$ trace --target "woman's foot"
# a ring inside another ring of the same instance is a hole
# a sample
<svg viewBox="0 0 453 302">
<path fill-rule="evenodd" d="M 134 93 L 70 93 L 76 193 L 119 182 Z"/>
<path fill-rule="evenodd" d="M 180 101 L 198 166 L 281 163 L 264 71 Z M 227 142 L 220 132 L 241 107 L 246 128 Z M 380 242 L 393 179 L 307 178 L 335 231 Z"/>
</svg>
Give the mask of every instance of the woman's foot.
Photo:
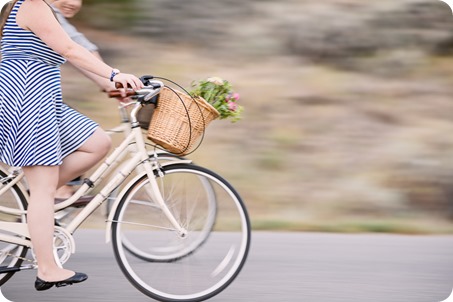
<svg viewBox="0 0 453 302">
<path fill-rule="evenodd" d="M 61 268 L 55 264 L 48 267 L 40 266 L 38 266 L 38 270 L 37 275 L 41 280 L 50 281 L 50 282 L 62 280 L 72 277 L 75 273 L 74 271 L 62 268 Z"/>
<path fill-rule="evenodd" d="M 73 186 L 67 185 L 65 185 L 59 188 L 58 188 L 55 194 L 55 198 L 64 200 L 67 199 L 73 195 L 74 191 L 74 190 Z"/>
<path fill-rule="evenodd" d="M 75 191 L 74 192 L 74 187 L 69 185 L 65 185 L 57 189 L 55 196 L 55 204 L 57 204 L 65 201 L 73 195 Z M 84 195 L 86 196 L 82 196 L 71 205 L 73 207 L 83 207 L 87 205 L 94 197 L 93 195 Z"/>
<path fill-rule="evenodd" d="M 72 276 L 62 280 L 52 281 L 45 281 L 37 276 L 35 283 L 35 288 L 38 292 L 39 291 L 47 290 L 51 288 L 55 285 L 57 287 L 62 287 L 76 283 L 79 283 L 85 281 L 89 277 L 85 274 L 83 273 L 79 273 L 75 272 Z"/>
</svg>

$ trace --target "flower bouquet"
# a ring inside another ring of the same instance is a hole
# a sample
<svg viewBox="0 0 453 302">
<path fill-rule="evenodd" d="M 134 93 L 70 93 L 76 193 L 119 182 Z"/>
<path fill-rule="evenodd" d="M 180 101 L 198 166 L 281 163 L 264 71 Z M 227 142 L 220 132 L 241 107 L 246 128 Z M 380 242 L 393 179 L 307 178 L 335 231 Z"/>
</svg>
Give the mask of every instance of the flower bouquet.
<svg viewBox="0 0 453 302">
<path fill-rule="evenodd" d="M 232 91 L 232 87 L 229 82 L 218 77 L 211 77 L 196 83 L 192 83 L 192 90 L 189 92 L 192 97 L 201 97 L 218 111 L 219 115 L 219 119 L 230 119 L 232 123 L 239 120 L 244 109 L 237 103 L 240 97 L 238 93 Z"/>
<path fill-rule="evenodd" d="M 179 155 L 186 155 L 191 152 L 193 145 L 203 137 L 206 128 L 215 118 L 224 119 L 228 118 L 233 122 L 239 120 L 240 116 L 243 111 L 243 107 L 238 105 L 239 94 L 233 92 L 231 86 L 228 82 L 216 77 L 212 77 L 192 85 L 192 90 L 187 94 L 165 86 L 159 94 L 158 104 L 154 111 L 148 131 L 147 136 L 150 140 L 166 149 L 166 150 Z"/>
</svg>

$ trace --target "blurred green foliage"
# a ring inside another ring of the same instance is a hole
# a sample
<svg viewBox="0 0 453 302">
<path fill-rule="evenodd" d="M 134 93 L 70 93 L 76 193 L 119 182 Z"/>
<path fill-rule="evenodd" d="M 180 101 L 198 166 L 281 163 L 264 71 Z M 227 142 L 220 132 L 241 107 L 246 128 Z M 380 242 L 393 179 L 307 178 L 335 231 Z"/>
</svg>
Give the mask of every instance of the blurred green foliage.
<svg viewBox="0 0 453 302">
<path fill-rule="evenodd" d="M 75 17 L 75 22 L 81 22 L 90 26 L 101 29 L 119 30 L 128 28 L 133 25 L 134 21 L 138 16 L 139 9 L 137 9 L 135 0 L 84 0 L 83 4 L 83 8 L 80 14 Z"/>
</svg>

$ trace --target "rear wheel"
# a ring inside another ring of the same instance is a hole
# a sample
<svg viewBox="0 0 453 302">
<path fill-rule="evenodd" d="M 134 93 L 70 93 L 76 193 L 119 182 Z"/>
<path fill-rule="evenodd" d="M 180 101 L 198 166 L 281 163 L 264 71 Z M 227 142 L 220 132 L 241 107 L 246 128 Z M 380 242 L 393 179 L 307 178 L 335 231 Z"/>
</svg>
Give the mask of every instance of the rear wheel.
<svg viewBox="0 0 453 302">
<path fill-rule="evenodd" d="M 14 274 L 15 272 L 9 272 L 1 273 L 1 271 L 5 271 L 5 268 L 15 268 L 20 267 L 26 254 L 29 249 L 23 246 L 0 241 L 0 286 L 7 282 Z M 27 208 L 27 202 L 24 194 L 18 186 L 14 185 L 7 189 L 4 193 L 0 195 L 0 206 L 6 207 L 22 211 Z M 0 213 L 0 220 L 8 222 L 25 222 L 26 219 L 26 215 L 17 216 L 4 213 Z M 6 170 L 0 169 L 0 191 L 6 188 L 10 182 L 11 178 Z M 8 231 L 1 230 L 2 233 L 12 235 Z"/>
<path fill-rule="evenodd" d="M 221 292 L 234 280 L 244 264 L 248 253 L 250 242 L 250 222 L 244 205 L 238 193 L 222 178 L 209 170 L 190 164 L 176 164 L 163 167 L 164 176 L 158 177 L 157 181 L 164 200 L 175 218 L 187 231 L 186 236 L 182 236 L 174 229 L 160 209 L 151 199 L 148 193 L 149 181 L 145 175 L 133 184 L 122 199 L 115 213 L 112 231 L 113 245 L 115 256 L 123 272 L 132 284 L 149 297 L 162 301 L 203 301 Z M 136 252 L 130 251 L 129 246 L 136 246 L 138 251 L 146 251 L 146 257 L 138 257 Z"/>
</svg>

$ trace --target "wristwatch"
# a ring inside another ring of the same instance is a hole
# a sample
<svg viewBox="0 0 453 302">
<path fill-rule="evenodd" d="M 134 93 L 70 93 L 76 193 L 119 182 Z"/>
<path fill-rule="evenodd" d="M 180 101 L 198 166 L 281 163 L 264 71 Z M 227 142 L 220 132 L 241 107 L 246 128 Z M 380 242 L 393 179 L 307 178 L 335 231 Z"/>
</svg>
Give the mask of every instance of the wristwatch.
<svg viewBox="0 0 453 302">
<path fill-rule="evenodd" d="M 110 80 L 112 82 L 114 81 L 114 77 L 120 73 L 120 70 L 116 69 L 113 69 L 111 73 Z"/>
</svg>

